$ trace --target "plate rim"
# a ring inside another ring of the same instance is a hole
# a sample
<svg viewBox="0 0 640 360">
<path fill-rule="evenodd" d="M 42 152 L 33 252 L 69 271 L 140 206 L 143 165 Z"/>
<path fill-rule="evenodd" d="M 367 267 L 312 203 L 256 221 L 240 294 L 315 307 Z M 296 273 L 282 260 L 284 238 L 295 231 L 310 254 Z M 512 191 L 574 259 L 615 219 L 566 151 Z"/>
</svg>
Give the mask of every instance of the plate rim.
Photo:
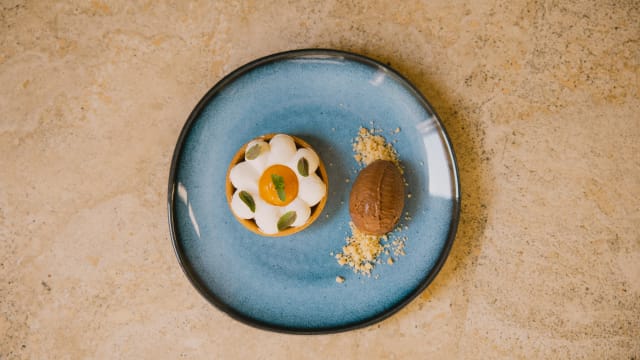
<svg viewBox="0 0 640 360">
<path fill-rule="evenodd" d="M 184 274 L 195 289 L 212 305 L 235 320 L 258 329 L 288 334 L 307 335 L 333 334 L 367 327 L 387 319 L 405 307 L 417 297 L 431 284 L 442 268 L 447 260 L 455 239 L 460 218 L 461 206 L 461 187 L 457 159 L 449 136 L 439 116 L 426 98 L 409 80 L 389 65 L 360 54 L 348 51 L 324 48 L 303 48 L 274 53 L 253 60 L 237 68 L 223 77 L 208 90 L 190 113 L 179 134 L 172 157 L 168 182 L 167 211 L 171 241 L 178 262 Z M 443 135 L 444 144 L 452 161 L 453 180 L 455 184 L 451 223 L 445 244 L 436 262 L 417 287 L 391 308 L 384 310 L 369 318 L 348 325 L 317 328 L 301 328 L 277 325 L 259 320 L 241 313 L 234 308 L 226 304 L 202 284 L 196 272 L 187 259 L 179 242 L 175 224 L 175 213 L 173 209 L 175 205 L 176 175 L 178 160 L 182 152 L 186 137 L 203 109 L 219 92 L 236 79 L 255 68 L 275 62 L 310 56 L 320 56 L 324 59 L 350 60 L 374 67 L 382 68 L 391 73 L 420 101 L 422 106 L 432 113 Z"/>
</svg>

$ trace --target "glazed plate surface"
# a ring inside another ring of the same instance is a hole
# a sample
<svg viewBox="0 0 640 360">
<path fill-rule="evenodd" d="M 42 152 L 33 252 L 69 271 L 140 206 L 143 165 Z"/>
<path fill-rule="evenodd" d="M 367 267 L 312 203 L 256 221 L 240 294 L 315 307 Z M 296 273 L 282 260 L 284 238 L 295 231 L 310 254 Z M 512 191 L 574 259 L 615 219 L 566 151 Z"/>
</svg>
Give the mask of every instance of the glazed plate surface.
<svg viewBox="0 0 640 360">
<path fill-rule="evenodd" d="M 459 216 L 460 202 L 459 182 L 455 157 L 444 128 L 429 104 L 404 77 L 382 64 L 355 54 L 330 50 L 309 49 L 286 52 L 259 59 L 236 70 L 223 79 L 206 94 L 189 117 L 176 145 L 169 182 L 168 208 L 172 239 L 178 260 L 189 280 L 207 300 L 236 319 L 263 329 L 294 333 L 324 333 L 348 330 L 372 324 L 396 312 L 428 286 L 444 263 L 454 238 Z M 320 218 L 304 231 L 285 237 L 263 237 L 247 230 L 231 214 L 225 195 L 225 177 L 227 168 L 237 150 L 253 138 L 267 133 L 284 133 L 302 138 L 317 151 L 325 164 L 329 180 L 328 200 Z M 406 238 L 404 256 L 393 256 L 395 263 L 377 265 L 370 277 L 356 274 L 348 266 L 340 266 L 331 254 L 340 252 L 349 233 L 348 194 L 360 168 L 353 157 L 352 142 L 361 127 L 377 129 L 395 148 L 405 169 L 406 189 L 405 211 L 410 217 L 400 235 Z M 344 283 L 336 283 L 336 276 L 344 277 Z"/>
</svg>

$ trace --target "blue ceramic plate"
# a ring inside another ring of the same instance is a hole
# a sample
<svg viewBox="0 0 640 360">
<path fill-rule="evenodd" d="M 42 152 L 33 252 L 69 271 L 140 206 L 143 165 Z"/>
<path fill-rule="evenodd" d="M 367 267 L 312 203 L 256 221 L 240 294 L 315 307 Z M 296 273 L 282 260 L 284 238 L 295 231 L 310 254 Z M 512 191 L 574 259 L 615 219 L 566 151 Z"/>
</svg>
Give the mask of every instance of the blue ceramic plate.
<svg viewBox="0 0 640 360">
<path fill-rule="evenodd" d="M 384 319 L 400 309 L 424 290 L 442 267 L 454 239 L 459 216 L 460 202 L 459 180 L 453 149 L 441 123 L 430 105 L 408 81 L 389 67 L 365 57 L 340 51 L 311 49 L 285 52 L 261 58 L 232 72 L 209 91 L 191 113 L 179 137 L 173 158 L 169 183 L 168 206 L 171 235 L 178 260 L 189 280 L 207 300 L 236 319 L 263 329 L 293 333 L 329 333 L 362 327 Z M 329 195 L 325 209 L 319 219 L 304 231 L 287 237 L 262 237 L 247 230 L 232 216 L 225 198 L 225 176 L 230 161 L 241 146 L 257 136 L 269 133 L 287 133 L 304 139 L 318 152 L 325 163 L 329 179 Z M 375 267 L 371 277 L 356 274 L 348 267 L 339 265 L 331 253 L 340 252 L 349 231 L 348 199 L 351 186 L 359 168 L 354 159 L 351 144 L 361 126 L 383 130 L 382 134 L 394 145 L 404 166 L 408 194 L 404 207 L 411 217 L 404 232 L 406 255 L 397 257 L 393 266 L 383 263 Z M 336 283 L 336 276 L 344 277 L 344 283 Z"/>
</svg>

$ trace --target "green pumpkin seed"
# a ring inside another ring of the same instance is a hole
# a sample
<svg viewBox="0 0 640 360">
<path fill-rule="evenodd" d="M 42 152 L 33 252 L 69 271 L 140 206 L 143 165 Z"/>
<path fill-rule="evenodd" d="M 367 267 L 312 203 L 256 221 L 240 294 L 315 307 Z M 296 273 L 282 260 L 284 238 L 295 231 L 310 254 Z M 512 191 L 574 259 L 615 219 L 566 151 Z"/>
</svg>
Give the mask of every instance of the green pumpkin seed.
<svg viewBox="0 0 640 360">
<path fill-rule="evenodd" d="M 255 203 L 253 198 L 249 193 L 245 191 L 241 191 L 239 194 L 239 198 L 247 205 L 252 212 L 255 212 Z"/>
<path fill-rule="evenodd" d="M 277 225 L 278 231 L 282 231 L 288 228 L 296 221 L 297 215 L 295 211 L 289 211 L 282 215 L 278 221 Z"/>
</svg>

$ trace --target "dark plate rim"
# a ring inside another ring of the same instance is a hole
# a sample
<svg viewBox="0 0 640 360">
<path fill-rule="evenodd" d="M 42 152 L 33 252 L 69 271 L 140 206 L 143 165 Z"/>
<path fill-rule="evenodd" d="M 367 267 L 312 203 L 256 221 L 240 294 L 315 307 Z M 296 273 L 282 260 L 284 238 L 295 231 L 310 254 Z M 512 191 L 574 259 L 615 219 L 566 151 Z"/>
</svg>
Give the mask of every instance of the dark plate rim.
<svg viewBox="0 0 640 360">
<path fill-rule="evenodd" d="M 191 112 L 180 133 L 173 153 L 169 176 L 167 205 L 169 226 L 173 248 L 179 264 L 187 278 L 198 292 L 210 303 L 234 319 L 251 326 L 259 329 L 289 334 L 333 334 L 367 327 L 388 318 L 406 306 L 424 291 L 434 279 L 443 267 L 450 252 L 455 238 L 460 217 L 461 203 L 461 191 L 457 161 L 450 138 L 438 115 L 428 101 L 409 80 L 388 65 L 362 55 L 351 52 L 341 50 L 318 48 L 308 48 L 285 51 L 265 56 L 252 61 L 236 69 L 217 82 L 203 97 Z M 453 178 L 455 185 L 456 197 L 452 211 L 452 221 L 444 247 L 434 267 L 414 290 L 402 300 L 392 307 L 376 315 L 361 321 L 343 326 L 316 328 L 300 328 L 280 326 L 258 320 L 242 314 L 232 307 L 226 304 L 203 285 L 185 255 L 179 241 L 175 225 L 175 213 L 173 209 L 175 204 L 176 174 L 177 164 L 181 154 L 185 139 L 191 128 L 203 109 L 225 86 L 244 74 L 255 68 L 274 62 L 311 56 L 318 56 L 324 59 L 345 59 L 384 69 L 391 73 L 418 98 L 424 107 L 433 114 L 444 136 L 445 143 L 453 164 Z"/>
</svg>

